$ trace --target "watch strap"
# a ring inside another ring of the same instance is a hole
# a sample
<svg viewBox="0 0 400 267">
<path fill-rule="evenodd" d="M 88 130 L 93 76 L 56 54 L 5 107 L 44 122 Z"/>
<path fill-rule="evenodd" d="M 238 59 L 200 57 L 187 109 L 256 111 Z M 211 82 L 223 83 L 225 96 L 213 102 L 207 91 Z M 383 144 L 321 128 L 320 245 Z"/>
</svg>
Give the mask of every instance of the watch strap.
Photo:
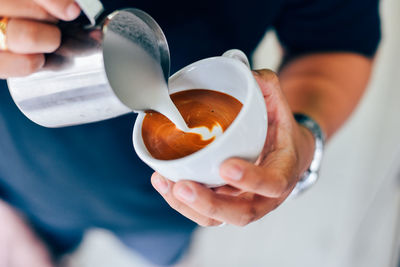
<svg viewBox="0 0 400 267">
<path fill-rule="evenodd" d="M 302 126 L 306 128 L 311 132 L 314 137 L 315 142 L 315 146 L 314 155 L 311 163 L 309 167 L 302 175 L 300 179 L 291 193 L 289 197 L 295 197 L 299 195 L 308 189 L 317 182 L 319 176 L 319 172 L 322 160 L 324 150 L 325 142 L 325 135 L 317 122 L 307 115 L 299 113 L 295 113 L 294 116 L 295 120 Z"/>
</svg>

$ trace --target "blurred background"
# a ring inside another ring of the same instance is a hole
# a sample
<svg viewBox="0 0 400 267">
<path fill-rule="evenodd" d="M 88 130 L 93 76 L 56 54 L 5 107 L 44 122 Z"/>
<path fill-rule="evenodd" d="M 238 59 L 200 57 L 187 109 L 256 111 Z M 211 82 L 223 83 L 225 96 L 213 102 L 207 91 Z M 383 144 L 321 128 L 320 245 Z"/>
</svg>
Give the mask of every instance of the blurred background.
<svg viewBox="0 0 400 267">
<path fill-rule="evenodd" d="M 391 267 L 397 266 L 400 249 L 399 243 L 400 181 L 400 31 L 400 0 L 386 0 L 381 3 L 383 38 L 376 60 L 374 75 L 363 101 L 346 125 L 331 141 L 328 145 L 319 182 L 308 192 L 297 199 L 287 201 L 280 208 L 259 221 L 244 228 L 229 226 L 221 228 L 200 228 L 197 232 L 189 254 L 179 266 L 187 267 L 260 266 L 294 267 L 292 266 L 323 267 Z M 112 234 L 100 229 L 93 229 L 86 234 L 85 240 L 78 250 L 65 260 L 69 267 L 109 266 L 120 267 L 130 266 L 151 267 L 148 263 L 124 247 Z M 266 36 L 254 56 L 256 68 L 269 68 L 276 69 L 280 58 L 280 53 L 274 33 L 270 32 Z"/>
</svg>

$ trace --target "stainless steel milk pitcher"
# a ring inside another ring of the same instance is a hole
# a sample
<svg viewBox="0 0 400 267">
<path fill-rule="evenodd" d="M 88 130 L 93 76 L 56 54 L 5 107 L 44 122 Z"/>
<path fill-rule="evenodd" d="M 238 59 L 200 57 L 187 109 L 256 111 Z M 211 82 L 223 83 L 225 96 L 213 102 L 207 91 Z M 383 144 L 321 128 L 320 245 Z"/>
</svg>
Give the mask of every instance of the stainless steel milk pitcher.
<svg viewBox="0 0 400 267">
<path fill-rule="evenodd" d="M 164 83 L 169 77 L 169 51 L 165 37 L 158 25 L 149 15 L 139 9 L 125 9 L 116 11 L 108 15 L 103 15 L 103 5 L 98 0 L 81 0 L 77 1 L 89 19 L 92 25 L 88 27 L 77 22 L 60 25 L 63 35 L 62 46 L 54 53 L 46 56 L 46 66 L 39 72 L 24 78 L 8 78 L 8 86 L 15 103 L 26 116 L 37 124 L 48 127 L 58 127 L 82 124 L 104 120 L 131 112 L 132 108 L 125 100 L 126 90 L 146 90 L 146 82 L 161 74 Z"/>
</svg>

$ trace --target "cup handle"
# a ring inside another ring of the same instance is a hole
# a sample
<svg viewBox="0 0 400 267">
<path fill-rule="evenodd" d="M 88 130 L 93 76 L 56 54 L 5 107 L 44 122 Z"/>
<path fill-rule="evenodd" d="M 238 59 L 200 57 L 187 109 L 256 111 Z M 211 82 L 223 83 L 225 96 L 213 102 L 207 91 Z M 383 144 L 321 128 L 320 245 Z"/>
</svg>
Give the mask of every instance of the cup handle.
<svg viewBox="0 0 400 267">
<path fill-rule="evenodd" d="M 250 64 L 248 59 L 245 53 L 240 50 L 236 49 L 232 49 L 227 51 L 221 56 L 231 58 L 241 61 L 243 63 L 250 69 Z"/>
</svg>

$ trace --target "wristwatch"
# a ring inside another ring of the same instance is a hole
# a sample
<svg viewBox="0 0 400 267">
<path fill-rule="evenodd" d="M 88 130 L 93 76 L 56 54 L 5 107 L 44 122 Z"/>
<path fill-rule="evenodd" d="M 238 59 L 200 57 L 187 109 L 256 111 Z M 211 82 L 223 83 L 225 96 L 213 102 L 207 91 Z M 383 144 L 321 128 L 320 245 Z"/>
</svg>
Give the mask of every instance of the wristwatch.
<svg viewBox="0 0 400 267">
<path fill-rule="evenodd" d="M 317 122 L 308 116 L 304 114 L 296 113 L 294 116 L 295 120 L 302 126 L 308 129 L 313 134 L 315 141 L 315 146 L 314 155 L 311 163 L 309 168 L 302 175 L 300 179 L 291 193 L 289 197 L 296 197 L 308 189 L 315 184 L 319 176 L 319 172 L 322 160 L 325 142 L 325 135 Z"/>
</svg>

